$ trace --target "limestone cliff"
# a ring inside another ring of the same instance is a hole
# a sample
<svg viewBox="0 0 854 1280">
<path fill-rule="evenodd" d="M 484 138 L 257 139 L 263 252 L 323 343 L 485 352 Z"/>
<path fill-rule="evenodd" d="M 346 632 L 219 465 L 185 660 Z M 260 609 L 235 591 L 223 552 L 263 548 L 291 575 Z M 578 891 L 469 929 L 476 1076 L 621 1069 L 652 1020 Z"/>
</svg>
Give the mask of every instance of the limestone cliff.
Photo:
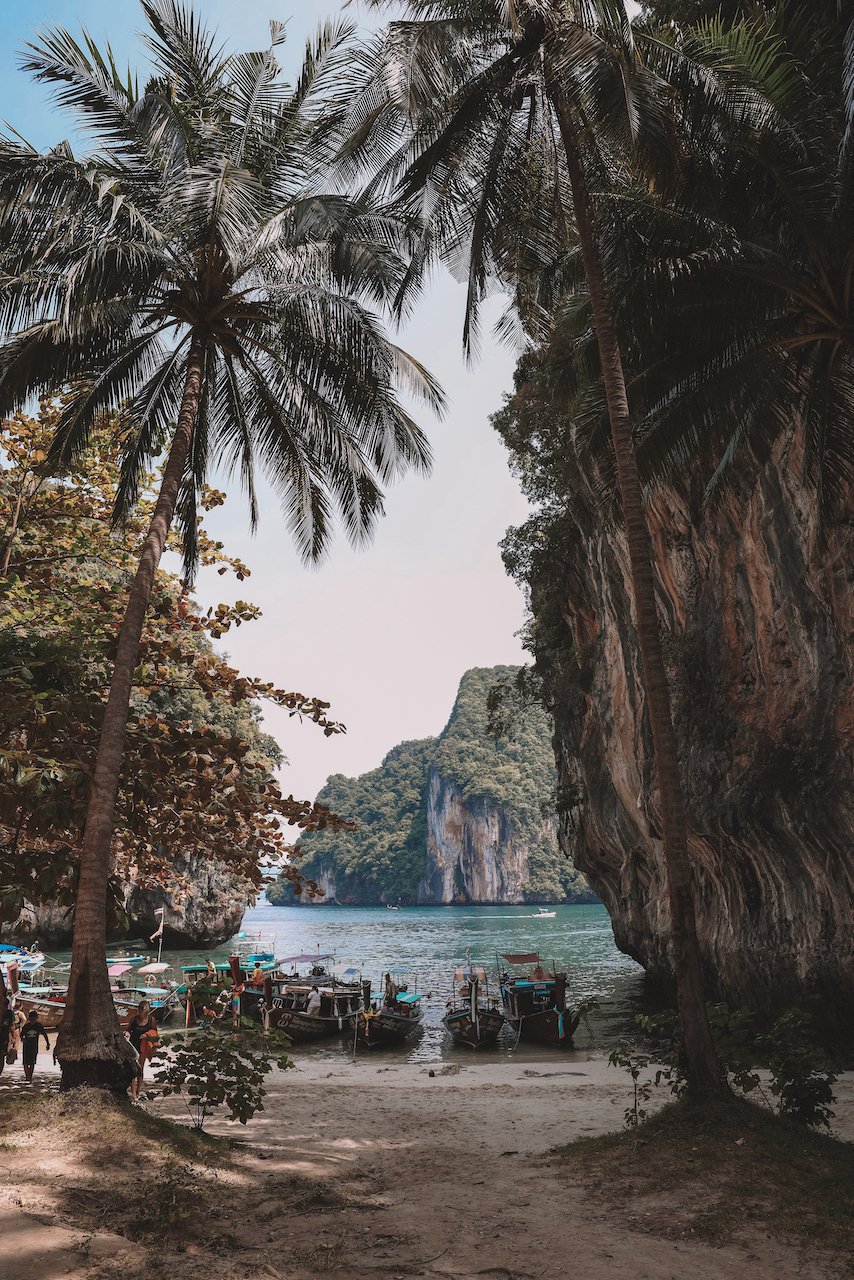
<svg viewBox="0 0 854 1280">
<path fill-rule="evenodd" d="M 514 678 L 517 668 L 502 667 L 469 671 L 463 677 L 449 722 L 438 738 L 403 743 L 390 752 L 379 768 L 357 778 L 331 777 L 317 799 L 359 824 L 354 833 L 317 833 L 301 839 L 302 871 L 318 883 L 323 895 L 313 901 L 343 903 L 401 902 L 426 904 L 590 900 L 589 888 L 560 850 L 554 805 L 556 780 L 549 719 L 540 708 L 528 708 L 505 739 L 497 740 L 487 732 L 487 698 L 494 685 Z M 293 900 L 286 884 L 267 889 L 271 901 L 289 902 Z"/>
<path fill-rule="evenodd" d="M 501 903 L 521 903 L 525 901 L 531 877 L 530 837 L 556 843 L 556 818 L 543 819 L 530 833 L 525 824 L 514 823 L 507 811 L 491 797 L 477 796 L 465 799 L 458 782 L 444 777 L 434 765 L 429 772 L 427 788 L 427 842 L 425 868 L 417 891 L 417 902 L 425 904 L 444 904 L 456 902 Z"/>
<path fill-rule="evenodd" d="M 659 571 L 660 605 L 687 804 L 699 934 L 712 992 L 767 1014 L 795 1003 L 811 1005 L 826 1023 L 850 1028 L 854 1010 L 854 700 L 852 696 L 852 566 L 849 525 L 829 528 L 825 546 L 817 538 L 813 498 L 796 484 L 798 463 L 789 440 L 759 467 L 748 466 L 717 508 L 702 508 L 697 493 L 669 488 L 658 491 L 651 502 L 651 528 Z M 561 843 L 608 906 L 618 945 L 656 974 L 668 974 L 669 920 L 663 895 L 659 805 L 651 771 L 649 731 L 630 619 L 627 556 L 619 529 L 602 519 L 601 488 L 577 471 L 572 501 L 560 516 L 564 649 L 545 625 L 537 658 L 548 673 L 561 668 L 554 704 L 560 789 L 575 799 L 562 818 Z M 553 581 L 535 568 L 529 576 L 535 617 L 547 618 Z"/>
<path fill-rule="evenodd" d="M 246 909 L 255 897 L 253 889 L 218 863 L 197 855 L 189 855 L 175 862 L 176 876 L 168 888 L 142 888 L 132 885 L 125 886 L 122 906 L 128 921 L 125 927 L 111 931 L 111 940 L 149 937 L 160 923 L 154 908 L 166 907 L 164 945 L 172 947 L 204 947 L 222 944 L 237 932 Z M 44 947 L 66 947 L 71 945 L 73 922 L 70 910 L 49 903 L 34 907 L 27 903 L 16 921 L 3 929 L 3 937 L 28 943 L 38 940 Z"/>
</svg>

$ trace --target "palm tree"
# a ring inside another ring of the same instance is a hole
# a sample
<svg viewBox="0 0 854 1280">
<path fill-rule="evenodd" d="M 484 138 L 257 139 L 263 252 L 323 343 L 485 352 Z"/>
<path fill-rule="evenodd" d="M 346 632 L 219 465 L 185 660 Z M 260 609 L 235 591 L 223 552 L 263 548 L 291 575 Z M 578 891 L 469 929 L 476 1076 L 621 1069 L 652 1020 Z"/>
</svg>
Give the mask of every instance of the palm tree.
<svg viewBox="0 0 854 1280">
<path fill-rule="evenodd" d="M 741 67 L 761 92 L 757 101 L 773 103 L 782 126 L 769 130 L 765 111 L 744 117 L 739 131 L 722 135 L 704 175 L 667 210 L 637 204 L 645 239 L 657 248 L 627 291 L 620 318 L 631 345 L 639 414 L 638 447 L 644 476 L 653 481 L 682 467 L 687 457 L 707 464 L 709 498 L 724 486 L 732 463 L 749 452 L 762 458 L 777 438 L 794 430 L 797 446 L 788 453 L 816 494 L 821 529 L 849 502 L 854 472 L 854 101 L 854 18 L 831 0 L 822 0 L 806 12 L 798 3 L 781 3 L 765 21 L 728 29 L 711 22 L 686 37 L 695 45 L 716 46 Z"/>
<path fill-rule="evenodd" d="M 253 469 L 258 462 L 283 501 L 286 519 L 303 558 L 314 561 L 326 550 L 336 510 L 350 539 L 365 540 L 382 510 L 382 485 L 407 467 L 427 468 L 429 446 L 398 398 L 401 385 L 439 408 L 442 394 L 419 364 L 387 339 L 376 312 L 398 289 L 405 272 L 405 229 L 367 198 L 326 194 L 321 183 L 340 112 L 328 95 L 336 76 L 345 82 L 350 27 L 326 25 L 310 45 L 294 88 L 283 84 L 274 54 L 284 29 L 274 23 L 269 51 L 226 56 L 191 10 L 177 0 L 142 0 L 152 77 L 143 90 L 118 72 L 112 52 L 57 28 L 44 31 L 27 50 L 24 67 L 54 89 L 56 102 L 72 110 L 95 141 L 90 156 L 78 160 L 66 142 L 42 155 L 10 132 L 0 143 L 0 315 L 7 338 L 0 349 L 0 415 L 10 415 L 35 395 L 63 388 L 65 399 L 52 459 L 64 464 L 85 450 L 92 427 L 106 411 L 118 408 L 125 438 L 116 519 L 131 507 L 148 460 L 166 449 L 162 483 L 120 630 L 83 839 L 68 1001 L 58 1048 L 65 1088 L 84 1083 L 124 1089 L 129 1078 L 128 1053 L 111 1000 L 105 958 L 105 895 L 128 710 L 143 625 L 156 571 L 174 517 L 179 520 L 189 573 L 195 565 L 195 495 L 213 461 L 239 471 L 248 491 L 252 523 L 257 517 Z"/>
<path fill-rule="evenodd" d="M 469 279 L 464 341 L 469 348 L 476 339 L 478 305 L 491 283 L 524 280 L 556 259 L 555 246 L 575 244 L 586 284 L 604 388 L 634 594 L 635 618 L 655 760 L 684 1064 L 690 1092 L 697 1098 L 726 1093 L 707 1020 L 693 902 L 684 800 L 656 607 L 653 563 L 619 342 L 599 239 L 605 210 L 596 207 L 592 191 L 609 183 L 627 155 L 644 170 L 669 157 L 675 135 L 669 87 L 646 67 L 621 0 L 407 0 L 407 21 L 392 22 L 370 51 L 345 160 L 355 164 L 378 153 L 387 158 L 377 183 L 398 181 L 401 197 L 426 218 L 425 264 L 438 254 Z"/>
</svg>

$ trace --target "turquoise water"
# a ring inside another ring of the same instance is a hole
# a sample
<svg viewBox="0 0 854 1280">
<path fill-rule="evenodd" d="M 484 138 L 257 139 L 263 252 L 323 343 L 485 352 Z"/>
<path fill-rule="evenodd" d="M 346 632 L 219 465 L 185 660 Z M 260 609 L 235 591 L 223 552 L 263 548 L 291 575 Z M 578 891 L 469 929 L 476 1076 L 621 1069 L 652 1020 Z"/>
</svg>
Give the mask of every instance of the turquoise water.
<svg viewBox="0 0 854 1280">
<path fill-rule="evenodd" d="M 455 963 L 464 962 L 468 948 L 473 962 L 485 965 L 491 976 L 495 975 L 497 951 L 539 951 L 542 957 L 568 966 L 571 997 L 597 996 L 603 1013 L 592 1022 L 596 1046 L 608 1045 L 625 1032 L 644 1003 L 643 969 L 616 949 L 607 912 L 601 905 L 556 905 L 553 919 L 534 919 L 536 908 L 529 906 L 501 906 L 387 909 L 383 907 L 273 907 L 263 899 L 244 918 L 242 931 L 276 935 L 276 955 L 332 951 L 337 961 L 358 964 L 378 987 L 381 973 L 390 966 L 400 966 L 417 975 L 418 989 L 425 992 L 423 1033 L 412 1044 L 394 1051 L 395 1058 L 424 1061 L 471 1056 L 471 1051 L 452 1049 L 441 1024 Z M 488 1051 L 490 1056 L 542 1058 L 543 1048 L 514 1047 L 510 1036 L 502 1047 Z M 295 1054 L 341 1055 L 340 1041 L 295 1048 Z M 591 1043 L 583 1027 L 577 1034 L 577 1046 L 583 1050 Z"/>
</svg>

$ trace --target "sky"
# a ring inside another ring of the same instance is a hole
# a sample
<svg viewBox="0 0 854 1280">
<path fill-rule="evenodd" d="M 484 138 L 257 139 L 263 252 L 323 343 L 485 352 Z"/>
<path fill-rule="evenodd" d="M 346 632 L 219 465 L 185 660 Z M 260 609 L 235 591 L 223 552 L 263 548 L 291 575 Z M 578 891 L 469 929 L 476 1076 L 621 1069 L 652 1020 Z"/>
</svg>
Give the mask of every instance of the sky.
<svg viewBox="0 0 854 1280">
<path fill-rule="evenodd" d="M 525 661 L 518 635 L 524 621 L 524 603 L 518 588 L 505 575 L 497 545 L 507 528 L 525 518 L 526 506 L 489 419 L 511 386 L 516 354 L 488 339 L 490 309 L 486 309 L 481 359 L 468 367 L 461 352 L 463 287 L 446 277 L 437 279 L 399 340 L 441 380 L 450 407 L 440 423 L 425 409 L 417 414 L 434 450 L 432 476 L 407 476 L 388 492 L 385 516 L 370 547 L 355 552 L 340 538 L 323 566 L 310 570 L 299 564 L 272 494 L 263 492 L 260 528 L 252 538 L 239 485 L 229 485 L 230 501 L 207 519 L 208 529 L 250 566 L 253 575 L 242 584 L 203 571 L 195 591 L 203 606 L 242 597 L 260 606 L 263 617 L 229 634 L 220 645 L 242 672 L 331 702 L 333 716 L 347 726 L 347 734 L 327 739 L 317 727 L 292 720 L 278 707 L 265 712 L 265 728 L 277 738 L 289 761 L 280 778 L 286 793 L 311 800 L 331 773 L 358 774 L 374 767 L 398 741 L 438 734 L 448 717 L 460 677 L 467 668 Z M 84 25 L 98 42 L 109 39 L 120 65 L 143 66 L 136 36 L 141 14 L 134 0 L 0 0 L 0 117 L 40 148 L 70 135 L 71 123 L 52 106 L 47 90 L 29 80 L 18 67 L 21 46 L 43 24 L 63 24 L 76 34 Z M 288 42 L 281 58 L 291 68 L 318 20 L 336 14 L 337 0 L 196 0 L 196 7 L 233 48 L 266 48 L 269 19 L 288 20 Z"/>
</svg>

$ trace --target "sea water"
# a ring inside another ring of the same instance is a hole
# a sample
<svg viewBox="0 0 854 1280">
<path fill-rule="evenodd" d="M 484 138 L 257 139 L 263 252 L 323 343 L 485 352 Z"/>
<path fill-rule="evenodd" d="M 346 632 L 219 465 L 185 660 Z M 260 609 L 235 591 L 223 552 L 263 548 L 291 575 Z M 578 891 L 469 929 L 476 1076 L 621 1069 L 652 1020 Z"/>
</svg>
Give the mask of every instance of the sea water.
<svg viewBox="0 0 854 1280">
<path fill-rule="evenodd" d="M 631 1029 L 633 1016 L 645 1006 L 644 974 L 639 965 L 616 949 L 607 910 L 599 904 L 554 906 L 554 918 L 538 918 L 534 906 L 404 907 L 394 911 L 383 907 L 275 907 L 263 899 L 246 913 L 240 931 L 248 936 L 258 932 L 275 936 L 276 956 L 332 952 L 336 962 L 357 965 L 380 991 L 383 972 L 390 967 L 406 969 L 423 993 L 423 1030 L 408 1044 L 387 1052 L 400 1061 L 456 1060 L 471 1056 L 471 1050 L 452 1047 L 442 1025 L 455 965 L 464 964 L 469 952 L 471 961 L 488 969 L 491 993 L 497 995 L 497 956 L 503 952 L 539 952 L 545 962 L 554 961 L 568 972 L 570 1000 L 593 996 L 600 1002 L 600 1013 L 575 1034 L 578 1049 L 609 1047 Z M 536 1046 L 514 1045 L 514 1036 L 506 1034 L 496 1049 L 482 1050 L 492 1057 L 541 1058 L 546 1050 Z M 335 1040 L 295 1048 L 295 1054 L 340 1056 L 343 1046 Z M 229 948 L 220 948 L 215 955 L 226 955 Z"/>
</svg>

